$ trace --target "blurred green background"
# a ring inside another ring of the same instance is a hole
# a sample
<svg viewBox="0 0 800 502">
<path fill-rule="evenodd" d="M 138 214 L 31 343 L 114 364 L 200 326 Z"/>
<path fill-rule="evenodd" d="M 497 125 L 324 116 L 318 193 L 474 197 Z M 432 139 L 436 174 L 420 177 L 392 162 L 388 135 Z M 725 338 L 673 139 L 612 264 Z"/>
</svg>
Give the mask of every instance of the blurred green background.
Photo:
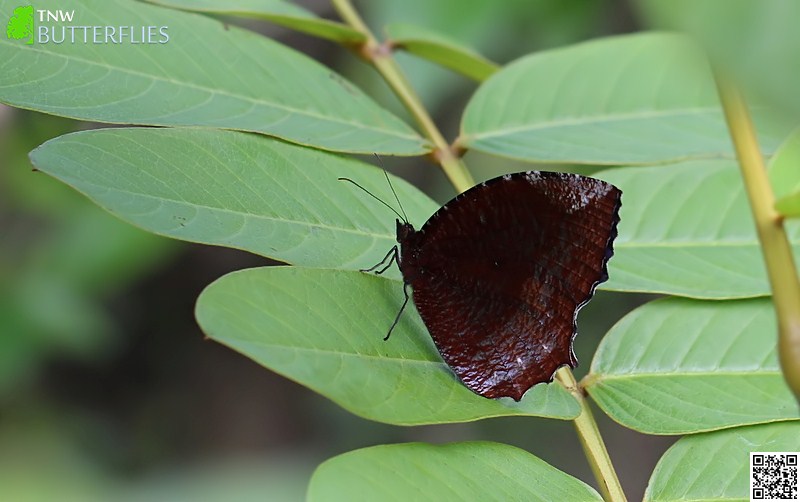
<svg viewBox="0 0 800 502">
<path fill-rule="evenodd" d="M 442 442 L 471 439 L 494 440 L 519 446 L 586 482 L 594 482 L 570 423 L 530 418 L 505 418 L 466 424 L 405 428 L 377 424 L 352 416 L 321 397 L 204 338 L 193 318 L 194 301 L 203 287 L 229 271 L 268 264 L 268 260 L 237 251 L 182 243 L 151 235 L 120 222 L 57 181 L 33 170 L 26 153 L 46 140 L 71 131 L 98 126 L 0 106 L 0 501 L 98 500 L 303 500 L 308 479 L 316 465 L 333 455 L 375 444 L 410 441 Z M 571 0 L 507 0 L 503 2 L 456 0 L 390 2 L 386 0 L 358 4 L 374 29 L 390 22 L 414 23 L 440 31 L 475 48 L 494 61 L 504 63 L 531 52 L 601 36 L 643 30 L 642 13 L 680 23 L 674 12 L 661 12 L 654 2 Z M 433 65 L 401 54 L 398 58 L 448 138 L 456 137 L 460 112 L 476 84 Z M 624 487 L 631 499 L 640 499 L 653 466 L 675 438 L 647 437 L 622 428 L 596 413 Z M 401 116 L 406 116 L 384 83 L 362 62 L 336 45 L 262 23 L 244 22 L 248 26 L 293 47 L 336 69 Z M 584 375 L 601 336 L 620 316 L 647 299 L 641 296 L 601 293 L 581 312 L 576 350 L 581 363 L 576 376 Z M 424 159 L 384 159 L 389 169 L 417 184 L 442 203 L 454 194 L 441 173 Z M 466 160 L 478 180 L 531 167 L 470 152 Z M 326 1 L 297 2 L 324 17 L 335 17 Z"/>
</svg>

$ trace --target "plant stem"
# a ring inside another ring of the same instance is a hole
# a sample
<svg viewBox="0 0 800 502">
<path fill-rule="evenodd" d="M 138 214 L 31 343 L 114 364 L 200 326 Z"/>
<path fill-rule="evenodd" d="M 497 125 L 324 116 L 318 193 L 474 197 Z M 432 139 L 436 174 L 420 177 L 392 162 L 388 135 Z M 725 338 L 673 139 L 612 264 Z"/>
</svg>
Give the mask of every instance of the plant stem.
<svg viewBox="0 0 800 502">
<path fill-rule="evenodd" d="M 425 135 L 435 146 L 433 157 L 441 167 L 452 184 L 459 192 L 463 192 L 475 184 L 471 175 L 464 164 L 455 154 L 436 126 L 425 108 L 404 75 L 401 69 L 392 56 L 390 49 L 379 43 L 374 35 L 366 25 L 349 0 L 332 0 L 333 5 L 343 20 L 366 37 L 366 41 L 361 48 L 361 55 L 371 62 L 406 107 Z"/>
<path fill-rule="evenodd" d="M 556 377 L 559 381 L 572 395 L 579 402 L 581 409 L 580 415 L 574 421 L 575 426 L 584 452 L 599 486 L 603 498 L 608 502 L 625 502 L 626 498 L 621 486 L 606 448 L 588 403 L 582 391 L 579 387 L 569 367 L 563 367 L 556 372 Z"/>
<path fill-rule="evenodd" d="M 716 75 L 717 87 L 739 163 L 765 260 L 778 322 L 778 346 L 779 358 L 785 380 L 800 403 L 800 287 L 791 247 L 783 227 L 783 219 L 774 208 L 774 197 L 747 105 L 736 87 L 722 76 Z"/>
</svg>

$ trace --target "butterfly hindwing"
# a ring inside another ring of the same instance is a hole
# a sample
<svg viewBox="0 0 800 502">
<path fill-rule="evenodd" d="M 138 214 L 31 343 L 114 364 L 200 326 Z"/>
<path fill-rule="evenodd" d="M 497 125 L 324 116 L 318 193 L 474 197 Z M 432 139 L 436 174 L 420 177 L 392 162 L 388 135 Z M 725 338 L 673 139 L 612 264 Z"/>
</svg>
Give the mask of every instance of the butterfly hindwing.
<svg viewBox="0 0 800 502">
<path fill-rule="evenodd" d="M 556 368 L 566 364 L 576 365 L 572 350 L 577 310 L 590 299 L 596 285 L 607 279 L 606 264 L 612 253 L 612 241 L 616 234 L 621 192 L 610 184 L 594 179 L 572 174 L 541 172 L 529 172 L 503 176 L 474 187 L 449 202 L 433 215 L 419 231 L 401 240 L 401 268 L 405 280 L 412 285 L 414 302 L 444 360 L 471 391 L 490 398 L 508 396 L 518 400 L 534 384 L 551 381 Z"/>
</svg>

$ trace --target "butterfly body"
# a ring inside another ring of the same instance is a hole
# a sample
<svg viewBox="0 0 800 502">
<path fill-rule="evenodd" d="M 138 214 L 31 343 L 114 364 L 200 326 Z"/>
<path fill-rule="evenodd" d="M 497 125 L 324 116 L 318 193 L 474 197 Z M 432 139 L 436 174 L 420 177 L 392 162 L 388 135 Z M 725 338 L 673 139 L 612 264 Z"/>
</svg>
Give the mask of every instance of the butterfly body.
<svg viewBox="0 0 800 502">
<path fill-rule="evenodd" d="M 571 174 L 529 171 L 500 177 L 476 186 L 460 195 L 438 210 L 418 231 L 406 222 L 397 221 L 397 239 L 400 246 L 399 264 L 405 284 L 411 285 L 415 305 L 444 360 L 465 385 L 476 393 L 489 398 L 508 396 L 518 401 L 529 388 L 540 382 L 550 382 L 559 366 L 578 364 L 571 346 L 576 330 L 576 312 L 590 299 L 596 286 L 607 279 L 606 263 L 613 253 L 612 243 L 616 233 L 621 192 L 614 186 L 599 180 Z"/>
</svg>

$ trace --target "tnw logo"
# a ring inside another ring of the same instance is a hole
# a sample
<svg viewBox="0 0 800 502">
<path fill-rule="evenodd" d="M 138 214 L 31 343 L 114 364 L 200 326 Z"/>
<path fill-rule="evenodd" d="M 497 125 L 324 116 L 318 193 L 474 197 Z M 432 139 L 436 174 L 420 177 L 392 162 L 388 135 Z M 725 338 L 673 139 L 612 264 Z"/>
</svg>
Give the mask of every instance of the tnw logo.
<svg viewBox="0 0 800 502">
<path fill-rule="evenodd" d="M 60 22 L 73 21 L 75 11 L 66 11 L 58 10 L 54 11 L 42 10 L 37 10 L 38 17 L 40 22 L 51 21 Z"/>
<path fill-rule="evenodd" d="M 25 40 L 25 44 L 34 44 L 34 9 L 32 5 L 28 5 L 15 8 L 12 15 L 7 24 L 7 37 L 10 39 L 21 40 Z"/>
</svg>

